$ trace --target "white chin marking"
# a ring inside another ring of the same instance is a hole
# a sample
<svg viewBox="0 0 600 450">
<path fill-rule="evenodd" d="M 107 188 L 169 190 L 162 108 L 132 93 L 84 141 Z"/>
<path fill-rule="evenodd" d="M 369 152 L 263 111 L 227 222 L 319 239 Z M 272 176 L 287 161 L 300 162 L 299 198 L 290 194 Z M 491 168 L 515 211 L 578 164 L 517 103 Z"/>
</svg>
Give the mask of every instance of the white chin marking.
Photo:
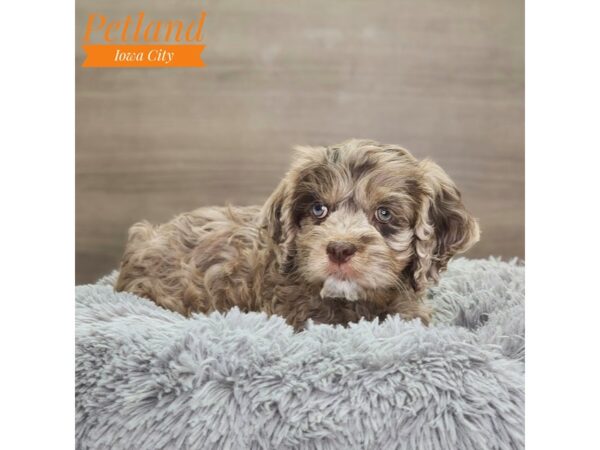
<svg viewBox="0 0 600 450">
<path fill-rule="evenodd" d="M 343 280 L 333 277 L 328 277 L 325 281 L 322 289 L 320 293 L 321 298 L 342 298 L 352 302 L 364 298 L 364 290 L 354 281 Z"/>
</svg>

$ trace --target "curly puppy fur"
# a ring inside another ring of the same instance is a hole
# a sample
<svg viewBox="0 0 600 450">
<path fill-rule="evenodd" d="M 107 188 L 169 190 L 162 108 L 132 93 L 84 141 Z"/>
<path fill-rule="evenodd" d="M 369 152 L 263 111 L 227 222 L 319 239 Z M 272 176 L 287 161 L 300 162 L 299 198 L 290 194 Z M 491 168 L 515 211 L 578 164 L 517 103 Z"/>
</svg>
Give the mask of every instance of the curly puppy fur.
<svg viewBox="0 0 600 450">
<path fill-rule="evenodd" d="M 406 319 L 418 318 L 428 324 L 430 312 L 421 299 L 428 286 L 436 282 L 452 256 L 469 248 L 479 239 L 479 226 L 463 205 L 459 191 L 444 171 L 430 160 L 417 161 L 409 152 L 397 146 L 362 140 L 352 140 L 329 147 L 299 147 L 291 169 L 263 206 L 235 207 L 208 207 L 182 214 L 167 224 L 156 226 L 143 222 L 132 226 L 115 288 L 151 299 L 161 306 L 188 315 L 195 312 L 225 311 L 236 305 L 243 311 L 261 311 L 282 316 L 299 331 L 309 318 L 319 323 L 341 324 L 397 314 Z"/>
</svg>

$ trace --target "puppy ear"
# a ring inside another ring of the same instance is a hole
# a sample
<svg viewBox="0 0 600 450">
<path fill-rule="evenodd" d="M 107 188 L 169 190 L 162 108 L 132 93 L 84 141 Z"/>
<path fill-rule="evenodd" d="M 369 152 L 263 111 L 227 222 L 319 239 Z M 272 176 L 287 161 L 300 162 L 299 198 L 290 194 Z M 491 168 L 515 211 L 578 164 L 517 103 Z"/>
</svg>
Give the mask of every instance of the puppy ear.
<svg viewBox="0 0 600 450">
<path fill-rule="evenodd" d="M 276 250 L 278 261 L 283 272 L 289 271 L 293 261 L 294 248 L 293 247 L 296 234 L 296 228 L 293 222 L 291 195 L 288 176 L 281 181 L 276 189 L 267 200 L 262 209 L 261 214 L 261 226 L 276 245 Z"/>
<path fill-rule="evenodd" d="M 304 175 L 312 173 L 315 167 L 319 167 L 326 158 L 327 147 L 316 147 L 296 146 L 293 161 L 290 169 L 263 207 L 261 214 L 261 225 L 276 245 L 277 258 L 282 272 L 287 273 L 294 269 L 295 241 L 298 229 L 297 221 L 294 215 L 294 205 L 298 197 L 298 184 Z"/>
<path fill-rule="evenodd" d="M 429 160 L 424 160 L 418 163 L 423 172 L 425 183 L 424 188 L 425 192 L 420 210 L 415 225 L 414 250 L 415 255 L 410 270 L 412 274 L 411 280 L 414 289 L 418 292 L 424 291 L 430 284 L 438 281 L 440 272 L 446 269 L 448 262 L 453 255 L 466 251 L 479 240 L 480 232 L 477 220 L 469 214 L 462 202 L 460 193 L 448 175 L 436 164 Z"/>
</svg>

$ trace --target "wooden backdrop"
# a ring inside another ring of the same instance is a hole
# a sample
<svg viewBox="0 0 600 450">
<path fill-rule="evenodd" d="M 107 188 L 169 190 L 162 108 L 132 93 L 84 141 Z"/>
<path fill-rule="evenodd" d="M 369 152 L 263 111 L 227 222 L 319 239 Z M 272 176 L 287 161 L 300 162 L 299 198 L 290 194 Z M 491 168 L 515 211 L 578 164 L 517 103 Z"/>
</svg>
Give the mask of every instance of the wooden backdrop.
<svg viewBox="0 0 600 450">
<path fill-rule="evenodd" d="M 91 282 L 117 266 L 129 225 L 141 219 L 164 222 L 177 213 L 200 206 L 226 203 L 245 204 L 261 203 L 276 185 L 290 161 L 290 148 L 296 144 L 332 144 L 354 136 L 404 145 L 418 157 L 432 156 L 456 181 L 470 210 L 481 220 L 482 240 L 469 256 L 524 256 L 524 24 L 522 0 L 314 1 L 249 0 L 181 1 L 147 0 L 134 2 L 77 0 L 76 97 L 76 282 Z M 143 9 L 147 17 L 177 19 L 196 15 L 202 7 L 207 11 L 204 36 L 206 69 L 82 69 L 81 37 L 88 14 L 96 11 L 116 19 Z"/>
</svg>

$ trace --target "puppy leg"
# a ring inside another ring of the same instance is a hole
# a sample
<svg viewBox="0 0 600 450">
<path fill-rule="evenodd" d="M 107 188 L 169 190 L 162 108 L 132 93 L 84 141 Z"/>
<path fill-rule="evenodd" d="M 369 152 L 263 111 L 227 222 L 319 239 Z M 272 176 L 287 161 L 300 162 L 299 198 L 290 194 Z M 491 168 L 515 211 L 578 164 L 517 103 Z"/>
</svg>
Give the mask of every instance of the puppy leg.
<svg viewBox="0 0 600 450">
<path fill-rule="evenodd" d="M 122 261 L 119 276 L 115 286 L 116 291 L 126 291 L 152 300 L 159 305 L 187 316 L 193 312 L 207 312 L 211 309 L 202 285 L 198 285 L 202 278 L 197 276 L 195 267 L 189 262 L 189 252 L 184 249 L 176 239 L 169 238 L 168 228 L 163 227 L 154 227 L 147 222 L 141 222 L 131 227 L 128 241 Z"/>
</svg>

